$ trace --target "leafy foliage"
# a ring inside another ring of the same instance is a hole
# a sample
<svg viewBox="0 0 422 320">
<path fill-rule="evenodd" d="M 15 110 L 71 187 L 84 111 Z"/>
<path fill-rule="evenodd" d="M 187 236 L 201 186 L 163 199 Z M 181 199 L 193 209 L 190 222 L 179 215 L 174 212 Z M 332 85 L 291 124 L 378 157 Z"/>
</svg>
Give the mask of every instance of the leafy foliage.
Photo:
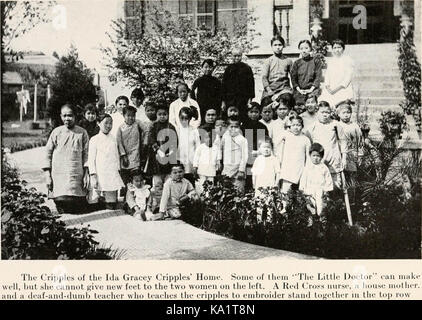
<svg viewBox="0 0 422 320">
<path fill-rule="evenodd" d="M 403 83 L 405 99 L 401 106 L 406 114 L 413 114 L 416 118 L 417 122 L 420 123 L 421 95 L 421 66 L 417 58 L 413 41 L 413 33 L 411 30 L 407 35 L 403 36 L 399 43 L 398 50 L 399 48 L 399 54 L 398 63 L 400 71 L 401 79 Z"/>
<path fill-rule="evenodd" d="M 218 65 L 229 63 L 230 53 L 233 47 L 240 47 L 247 51 L 252 49 L 251 41 L 254 33 L 246 30 L 245 23 L 238 24 L 231 37 L 225 28 L 214 30 L 209 30 L 202 28 L 195 28 L 189 19 L 174 16 L 156 3 L 148 2 L 147 7 L 147 27 L 143 28 L 141 24 L 130 29 L 124 20 L 117 20 L 112 23 L 114 34 L 109 36 L 113 45 L 113 48 L 102 48 L 105 60 L 105 64 L 108 68 L 110 73 L 110 80 L 114 82 L 122 80 L 130 87 L 142 87 L 146 95 L 155 101 L 160 101 L 170 103 L 175 99 L 175 85 L 180 79 L 187 80 L 192 80 L 199 75 L 202 62 L 204 58 L 213 58 Z M 142 20 L 145 14 L 140 12 Z"/>
<path fill-rule="evenodd" d="M 96 231 L 85 228 L 67 228 L 64 222 L 58 220 L 58 216 L 53 215 L 45 204 L 45 195 L 40 193 L 34 188 L 27 189 L 25 181 L 21 181 L 17 170 L 8 163 L 7 159 L 3 155 L 2 167 L 1 210 L 1 259 L 8 259 L 111 259 L 114 254 L 110 248 L 100 248 L 94 238 Z"/>
<path fill-rule="evenodd" d="M 83 111 L 83 106 L 90 102 L 95 102 L 96 92 L 93 82 L 94 75 L 79 58 L 78 53 L 76 48 L 72 46 L 68 54 L 61 57 L 59 61 L 56 65 L 56 70 L 51 83 L 52 95 L 49 101 L 48 110 L 53 123 L 53 128 L 61 124 L 60 115 L 60 107 L 68 102 L 78 107 L 78 112 Z"/>
</svg>

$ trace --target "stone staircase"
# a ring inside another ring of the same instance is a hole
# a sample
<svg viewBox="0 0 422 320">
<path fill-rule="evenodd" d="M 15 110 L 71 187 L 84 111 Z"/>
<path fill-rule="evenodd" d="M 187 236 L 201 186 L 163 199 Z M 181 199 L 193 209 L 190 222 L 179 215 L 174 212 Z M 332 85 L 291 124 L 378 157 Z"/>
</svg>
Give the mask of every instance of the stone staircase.
<svg viewBox="0 0 422 320">
<path fill-rule="evenodd" d="M 401 111 L 400 104 L 404 99 L 403 87 L 398 66 L 398 43 L 387 43 L 384 44 L 347 45 L 345 53 L 351 57 L 355 64 L 355 70 L 353 82 L 355 91 L 356 102 L 360 105 L 361 112 L 366 106 L 371 128 L 370 135 L 379 135 L 378 120 L 381 112 L 389 110 Z"/>
</svg>

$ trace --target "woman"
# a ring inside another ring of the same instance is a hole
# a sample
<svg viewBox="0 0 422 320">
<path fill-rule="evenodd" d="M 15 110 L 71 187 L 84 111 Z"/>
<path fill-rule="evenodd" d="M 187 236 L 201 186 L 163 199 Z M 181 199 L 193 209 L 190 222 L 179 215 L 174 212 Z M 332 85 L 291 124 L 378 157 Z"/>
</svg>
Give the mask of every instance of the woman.
<svg viewBox="0 0 422 320">
<path fill-rule="evenodd" d="M 333 40 L 332 47 L 333 57 L 327 61 L 327 70 L 325 76 L 325 80 L 321 95 L 318 100 L 321 101 L 327 101 L 333 109 L 339 103 L 346 100 L 354 100 L 354 94 L 352 82 L 353 68 L 353 62 L 350 57 L 344 55 L 345 45 L 342 40 Z"/>
</svg>

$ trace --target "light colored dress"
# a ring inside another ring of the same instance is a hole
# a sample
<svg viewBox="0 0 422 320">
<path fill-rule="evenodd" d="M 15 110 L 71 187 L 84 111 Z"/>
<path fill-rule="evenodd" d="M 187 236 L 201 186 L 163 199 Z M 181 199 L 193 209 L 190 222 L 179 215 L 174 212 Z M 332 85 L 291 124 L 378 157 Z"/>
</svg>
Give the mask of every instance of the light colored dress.
<svg viewBox="0 0 422 320">
<path fill-rule="evenodd" d="M 179 145 L 178 146 L 178 159 L 185 167 L 185 173 L 190 174 L 193 168 L 193 163 L 195 152 L 195 150 L 199 147 L 200 143 L 200 139 L 198 129 L 194 128 L 189 125 L 187 128 L 182 126 L 176 127 L 178 138 Z"/>
<path fill-rule="evenodd" d="M 197 128 L 200 126 L 201 122 L 200 108 L 197 102 L 194 100 L 188 97 L 186 101 L 182 101 L 180 98 L 171 103 L 169 109 L 169 121 L 172 125 L 176 127 L 176 128 L 181 126 L 179 115 L 180 110 L 184 107 L 188 107 L 193 106 L 198 110 L 198 119 L 196 120 L 192 118 L 189 123 L 192 127 Z"/>
<path fill-rule="evenodd" d="M 67 196 L 76 196 L 81 197 L 86 196 L 86 189 L 83 188 L 84 167 L 87 167 L 89 140 L 89 136 L 85 129 L 75 125 L 73 128 L 69 129 L 64 125 L 56 128 L 52 131 L 45 147 L 46 155 L 42 169 L 50 169 L 53 182 L 53 193 L 52 197 Z"/>
<path fill-rule="evenodd" d="M 123 187 L 124 185 L 119 173 L 120 165 L 120 159 L 116 140 L 113 135 L 100 132 L 100 133 L 91 138 L 89 144 L 88 163 L 90 174 L 97 174 L 98 190 L 101 191 L 116 191 Z"/>
<path fill-rule="evenodd" d="M 275 121 L 273 120 L 268 121 L 270 122 L 266 122 L 262 119 L 258 120 L 263 124 L 266 125 L 268 131 L 269 137 L 272 137 L 273 133 L 272 135 L 272 126 L 271 124 Z"/>
<path fill-rule="evenodd" d="M 283 134 L 284 134 L 286 122 L 288 121 L 287 116 L 283 119 L 277 118 L 277 119 L 272 121 L 269 126 L 272 128 L 270 129 L 268 129 L 270 138 L 274 140 L 275 137 L 280 136 Z"/>
<path fill-rule="evenodd" d="M 283 180 L 286 180 L 294 184 L 298 183 L 301 175 L 305 166 L 307 157 L 311 144 L 309 138 L 303 134 L 295 135 L 289 131 L 285 131 L 284 135 L 274 140 L 274 142 L 278 144 L 283 144 L 277 140 L 284 139 L 284 152 L 276 153 L 276 157 L 277 157 L 281 164 L 281 171 L 280 175 Z"/>
<path fill-rule="evenodd" d="M 300 116 L 303 120 L 303 130 L 304 132 L 310 128 L 317 119 L 317 115 L 316 113 L 313 115 L 310 114 L 306 111 L 301 114 L 300 115 Z"/>
<path fill-rule="evenodd" d="M 194 167 L 198 168 L 197 172 L 199 176 L 199 180 L 195 184 L 195 189 L 200 196 L 203 192 L 203 186 L 206 181 L 214 181 L 214 177 L 216 176 L 216 169 L 217 161 L 219 154 L 219 146 L 214 144 L 212 147 L 210 147 L 203 143 L 198 146 L 195 152 L 193 163 Z"/>
<path fill-rule="evenodd" d="M 322 87 L 322 91 L 321 95 L 318 99 L 318 101 L 325 101 L 329 103 L 332 108 L 333 108 L 340 102 L 348 99 L 353 100 L 354 98 L 354 93 L 352 81 L 354 65 L 353 67 L 353 61 L 348 55 L 343 55 L 339 57 L 332 57 L 327 59 L 327 69 L 324 78 L 325 78 L 324 83 Z M 333 95 L 328 92 L 324 86 L 329 85 L 331 89 L 334 89 L 340 85 L 342 85 L 346 88 L 342 88 Z"/>
<path fill-rule="evenodd" d="M 144 185 L 140 188 L 136 188 L 132 183 L 128 183 L 127 187 L 128 189 L 126 197 L 126 201 L 129 207 L 129 208 L 133 209 L 136 206 L 138 206 L 140 210 L 146 210 L 147 208 L 147 203 L 151 194 L 150 187 L 152 186 L 148 185 Z"/>
<path fill-rule="evenodd" d="M 358 151 L 359 146 L 362 144 L 362 135 L 360 127 L 355 123 L 350 122 L 346 123 L 339 121 L 340 125 L 343 129 L 347 145 L 347 160 L 345 170 L 348 171 L 355 172 L 357 171 Z"/>
<path fill-rule="evenodd" d="M 309 129 L 306 133 L 313 143 L 318 143 L 322 145 L 324 149 L 324 155 L 323 160 L 329 169 L 332 174 L 341 172 L 343 170 L 342 157 L 339 147 L 339 144 L 343 153 L 347 153 L 347 146 L 343 130 L 338 121 L 332 121 L 324 124 L 316 120 L 313 125 Z M 334 127 L 337 127 L 339 138 L 338 142 L 335 134 Z"/>
<path fill-rule="evenodd" d="M 255 184 L 255 190 L 258 191 L 258 188 L 263 187 L 263 188 L 270 187 L 274 187 L 277 185 L 278 179 L 280 172 L 280 162 L 275 156 L 271 155 L 267 157 L 262 155 L 259 155 L 254 162 L 251 170 L 252 174 L 256 177 Z"/>
<path fill-rule="evenodd" d="M 113 121 L 113 125 L 111 130 L 110 133 L 116 137 L 117 136 L 117 132 L 119 128 L 124 122 L 124 118 L 123 114 L 117 111 L 111 114 L 111 116 Z"/>
<path fill-rule="evenodd" d="M 222 142 L 223 154 L 223 163 L 224 167 L 222 173 L 224 175 L 230 177 L 234 177 L 238 171 L 245 172 L 248 159 L 248 143 L 247 139 L 240 134 L 234 137 L 232 137 L 227 131 L 223 136 Z"/>
<path fill-rule="evenodd" d="M 323 192 L 333 191 L 333 181 L 329 170 L 326 165 L 321 162 L 320 164 L 316 165 L 309 161 L 308 161 L 303 171 L 302 175 L 300 179 L 299 188 L 304 194 L 312 196 L 313 203 L 316 207 L 317 214 L 320 215 L 322 211 L 323 205 Z"/>
</svg>

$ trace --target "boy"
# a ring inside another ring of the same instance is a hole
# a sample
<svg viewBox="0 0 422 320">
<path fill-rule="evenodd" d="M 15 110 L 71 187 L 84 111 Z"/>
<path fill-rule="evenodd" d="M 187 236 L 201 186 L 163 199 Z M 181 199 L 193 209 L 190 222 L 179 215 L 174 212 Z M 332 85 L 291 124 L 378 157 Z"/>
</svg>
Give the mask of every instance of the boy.
<svg viewBox="0 0 422 320">
<path fill-rule="evenodd" d="M 312 96 L 308 96 L 306 99 L 305 104 L 306 111 L 299 115 L 302 117 L 304 126 L 304 131 L 308 129 L 317 119 L 317 112 L 318 108 L 317 103 L 317 97 L 313 95 Z"/>
<path fill-rule="evenodd" d="M 154 220 L 154 217 L 152 213 L 152 198 L 150 188 L 150 186 L 146 184 L 141 173 L 137 171 L 132 174 L 132 183 L 128 183 L 128 188 L 126 196 L 126 205 L 129 212 L 128 213 L 133 215 L 137 219 L 145 221 Z"/>
<path fill-rule="evenodd" d="M 141 154 L 140 150 L 142 133 L 140 128 L 135 120 L 137 109 L 132 106 L 125 106 L 123 110 L 124 123 L 118 128 L 116 136 L 117 143 L 121 160 L 121 174 L 124 184 L 126 185 L 131 181 L 131 176 L 130 172 L 133 170 L 139 170 L 141 162 Z"/>
<path fill-rule="evenodd" d="M 248 141 L 241 134 L 239 118 L 235 117 L 228 118 L 228 132 L 222 136 L 223 160 L 223 169 L 222 174 L 230 177 L 235 187 L 242 193 L 244 193 L 246 176 L 245 174 L 248 157 Z"/>
<path fill-rule="evenodd" d="M 265 61 L 263 69 L 262 80 L 263 85 L 264 89 L 262 99 L 266 97 L 274 97 L 273 101 L 276 97 L 275 95 L 286 89 L 292 92 L 290 85 L 290 81 L 288 76 L 292 66 L 292 60 L 286 57 L 282 54 L 285 44 L 284 39 L 280 36 L 276 36 L 271 39 L 271 46 L 274 54 L 269 58 Z"/>
<path fill-rule="evenodd" d="M 270 138 L 274 140 L 274 137 L 279 136 L 280 136 L 284 133 L 285 127 L 287 120 L 287 116 L 289 112 L 289 101 L 288 97 L 282 97 L 280 100 L 279 104 L 276 111 L 277 113 L 277 119 L 271 122 L 271 129 L 269 130 L 270 134 Z"/>
<path fill-rule="evenodd" d="M 215 67 L 214 61 L 211 59 L 205 59 L 202 64 L 203 76 L 195 80 L 192 86 L 191 95 L 190 95 L 192 99 L 197 101 L 199 105 L 201 112 L 201 119 L 205 119 L 207 110 L 212 109 L 216 111 L 216 112 L 220 112 L 221 106 L 221 84 L 219 80 L 211 75 Z M 198 92 L 195 94 L 195 90 Z"/>
<path fill-rule="evenodd" d="M 176 219 L 181 217 L 181 214 L 179 206 L 181 202 L 182 202 L 189 198 L 195 197 L 196 193 L 194 187 L 188 180 L 184 178 L 184 168 L 183 164 L 173 164 L 171 170 L 171 174 L 170 178 L 164 184 L 162 195 L 160 203 L 160 215 L 164 218 Z"/>
<path fill-rule="evenodd" d="M 216 121 L 215 126 L 214 133 L 213 131 L 212 139 L 214 139 L 214 145 L 217 150 L 217 174 L 220 174 L 223 166 L 222 161 L 222 151 L 223 153 L 222 146 L 223 148 L 222 141 L 223 137 L 227 129 L 227 124 L 225 120 L 221 117 L 218 117 Z"/>
</svg>

